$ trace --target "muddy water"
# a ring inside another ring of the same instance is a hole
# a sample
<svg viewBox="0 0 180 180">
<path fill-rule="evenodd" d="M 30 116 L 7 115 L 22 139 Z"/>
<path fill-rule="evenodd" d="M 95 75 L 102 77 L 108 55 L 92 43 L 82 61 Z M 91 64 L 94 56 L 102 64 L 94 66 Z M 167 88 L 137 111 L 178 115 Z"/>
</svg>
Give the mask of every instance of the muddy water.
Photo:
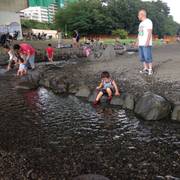
<svg viewBox="0 0 180 180">
<path fill-rule="evenodd" d="M 165 121 L 157 122 L 145 122 L 138 119 L 133 115 L 123 110 L 109 107 L 102 107 L 95 109 L 89 104 L 72 96 L 58 96 L 43 88 L 32 91 L 20 91 L 16 89 L 16 78 L 13 73 L 6 73 L 1 69 L 0 78 L 0 151 L 7 152 L 12 155 L 6 156 L 6 164 L 0 165 L 0 177 L 4 177 L 18 179 L 31 176 L 35 179 L 71 179 L 75 176 L 88 173 L 99 174 L 106 176 L 113 180 L 128 179 L 155 179 L 156 176 L 163 176 L 170 175 L 180 177 L 180 124 Z"/>
</svg>

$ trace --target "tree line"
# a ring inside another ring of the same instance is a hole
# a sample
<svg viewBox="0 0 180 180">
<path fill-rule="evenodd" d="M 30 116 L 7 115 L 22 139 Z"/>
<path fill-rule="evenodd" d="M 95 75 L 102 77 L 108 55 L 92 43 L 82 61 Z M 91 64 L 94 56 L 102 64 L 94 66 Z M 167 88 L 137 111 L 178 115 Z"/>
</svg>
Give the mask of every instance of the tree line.
<svg viewBox="0 0 180 180">
<path fill-rule="evenodd" d="M 73 32 L 73 30 L 78 30 L 81 34 L 85 35 L 92 34 L 112 34 L 113 30 L 120 29 L 124 29 L 130 34 L 137 34 L 138 27 L 139 23 L 137 16 L 139 10 L 144 9 L 148 12 L 148 17 L 153 21 L 154 27 L 154 34 L 156 34 L 160 37 L 163 37 L 165 35 L 173 35 L 177 34 L 178 30 L 180 29 L 180 25 L 174 21 L 172 16 L 170 14 L 170 9 L 167 4 L 161 1 L 162 0 L 144 2 L 140 0 L 80 0 L 76 2 L 68 4 L 66 8 L 62 8 L 56 13 L 55 18 L 55 23 L 56 27 L 62 29 L 66 32 Z"/>
</svg>

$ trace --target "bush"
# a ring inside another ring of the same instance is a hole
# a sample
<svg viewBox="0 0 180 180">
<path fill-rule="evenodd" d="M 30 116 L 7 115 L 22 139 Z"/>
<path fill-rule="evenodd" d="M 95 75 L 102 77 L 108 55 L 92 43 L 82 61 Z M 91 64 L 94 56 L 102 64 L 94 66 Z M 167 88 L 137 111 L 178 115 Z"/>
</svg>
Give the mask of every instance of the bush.
<svg viewBox="0 0 180 180">
<path fill-rule="evenodd" d="M 117 36 L 118 36 L 122 39 L 127 39 L 128 35 L 128 32 L 126 30 L 122 29 L 117 29 L 112 31 L 112 35 Z"/>
</svg>

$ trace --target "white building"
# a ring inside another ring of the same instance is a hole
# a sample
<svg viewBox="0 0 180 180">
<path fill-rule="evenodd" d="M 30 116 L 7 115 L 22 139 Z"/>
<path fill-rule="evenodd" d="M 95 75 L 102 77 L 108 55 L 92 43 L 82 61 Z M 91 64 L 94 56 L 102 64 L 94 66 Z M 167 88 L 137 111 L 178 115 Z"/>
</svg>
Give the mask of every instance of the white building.
<svg viewBox="0 0 180 180">
<path fill-rule="evenodd" d="M 52 3 L 48 8 L 39 6 L 34 7 L 30 7 L 26 9 L 20 11 L 20 17 L 23 19 L 28 19 L 35 20 L 41 22 L 51 22 L 49 23 L 53 22 L 56 11 L 57 13 L 58 7 L 55 3 Z"/>
<path fill-rule="evenodd" d="M 30 7 L 26 9 L 20 11 L 20 17 L 23 19 L 28 19 L 35 20 L 41 22 L 49 22 L 48 9 L 43 7 Z"/>
</svg>

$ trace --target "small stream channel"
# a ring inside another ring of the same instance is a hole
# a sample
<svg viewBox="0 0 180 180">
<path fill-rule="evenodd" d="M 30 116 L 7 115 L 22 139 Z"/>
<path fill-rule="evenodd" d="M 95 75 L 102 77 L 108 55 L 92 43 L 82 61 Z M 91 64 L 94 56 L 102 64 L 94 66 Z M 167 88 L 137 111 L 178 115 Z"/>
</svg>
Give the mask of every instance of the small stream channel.
<svg viewBox="0 0 180 180">
<path fill-rule="evenodd" d="M 69 180 L 78 175 L 90 173 L 104 175 L 112 180 L 137 179 L 155 179 L 161 176 L 171 175 L 176 177 L 180 177 L 180 124 L 163 121 L 157 122 L 146 122 L 138 119 L 132 114 L 122 109 L 109 107 L 104 108 L 100 107 L 96 109 L 89 104 L 73 96 L 57 96 L 47 89 L 41 88 L 29 91 L 26 90 L 20 91 L 16 89 L 16 78 L 14 72 L 6 73 L 0 68 L 0 151 L 16 154 L 13 162 L 18 161 L 21 154 L 27 162 L 20 166 L 15 167 L 7 161 L 7 165 L 0 165 L 0 177 L 7 177 L 10 179 L 19 179 L 20 175 L 29 176 L 30 172 L 33 172 L 35 178 L 50 179 Z"/>
</svg>

